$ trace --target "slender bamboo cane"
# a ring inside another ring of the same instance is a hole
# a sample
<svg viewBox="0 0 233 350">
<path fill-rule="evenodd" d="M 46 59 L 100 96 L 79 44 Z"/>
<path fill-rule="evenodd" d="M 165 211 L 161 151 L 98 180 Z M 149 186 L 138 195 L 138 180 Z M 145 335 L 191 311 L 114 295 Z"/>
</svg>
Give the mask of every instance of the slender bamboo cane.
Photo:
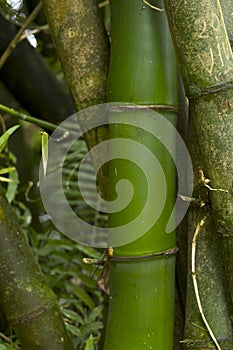
<svg viewBox="0 0 233 350">
<path fill-rule="evenodd" d="M 0 229 L 1 233 L 0 238 L 0 301 L 1 307 L 9 323 L 15 330 L 18 336 L 23 349 L 40 350 L 44 349 L 65 350 L 72 350 L 73 347 L 65 330 L 55 295 L 47 286 L 24 235 L 20 232 L 20 228 L 14 213 L 5 199 L 4 194 L 2 189 L 0 189 Z"/>
<path fill-rule="evenodd" d="M 115 137 L 121 137 L 139 142 L 151 150 L 159 160 L 166 176 L 168 193 L 165 207 L 159 219 L 155 224 L 145 235 L 133 242 L 116 248 L 110 251 L 113 256 L 109 257 L 110 267 L 110 284 L 111 292 L 104 350 L 136 349 L 156 349 L 171 350 L 173 346 L 174 288 L 174 273 L 175 255 L 164 255 L 166 251 L 175 248 L 175 233 L 165 234 L 165 228 L 174 203 L 175 180 L 174 165 L 163 145 L 145 131 L 131 126 L 118 124 L 110 127 L 110 136 Z M 164 107 L 161 113 L 175 125 L 176 116 L 174 112 L 164 112 L 177 106 L 177 74 L 175 58 L 165 14 L 149 7 L 141 0 L 111 0 L 111 6 L 112 26 L 111 30 L 112 46 L 108 90 L 108 101 L 132 102 L 138 104 L 153 106 L 159 105 Z M 127 178 L 134 185 L 134 196 L 132 202 L 124 210 L 110 215 L 109 224 L 114 227 L 121 226 L 135 217 L 142 210 L 147 194 L 146 180 L 137 166 L 128 161 L 120 159 L 113 159 L 109 165 L 110 199 L 113 199 L 113 195 L 117 181 L 122 178 Z M 143 112 L 120 111 L 127 121 L 127 117 L 143 118 Z M 131 152 L 132 159 L 139 159 L 143 155 L 132 147 Z M 147 175 L 151 165 L 149 159 L 145 159 L 144 173 Z M 154 177 L 154 188 L 159 185 L 161 178 L 155 172 Z M 151 203 L 151 207 L 158 205 L 161 199 L 158 195 Z M 162 7 L 162 1 L 151 4 Z M 143 219 L 140 225 L 143 232 Z M 117 121 L 117 114 L 113 118 Z M 160 256 L 155 255 L 160 252 Z"/>
<path fill-rule="evenodd" d="M 211 183 L 205 179 L 202 172 L 197 175 L 194 196 L 201 196 L 212 215 L 199 237 L 198 250 L 198 277 L 202 301 L 205 306 L 205 312 L 214 333 L 220 341 L 222 349 L 232 349 L 232 331 L 229 321 L 233 308 L 229 304 L 221 277 L 223 270 L 220 250 L 221 244 L 226 274 L 226 280 L 233 298 L 233 262 L 232 258 L 233 226 L 233 214 L 232 177 L 233 134 L 232 91 L 233 65 L 232 54 L 223 20 L 222 12 L 219 1 L 180 1 L 166 0 L 165 5 L 173 37 L 180 63 L 187 96 L 189 97 L 190 113 L 190 150 L 195 167 L 200 166 L 207 177 L 211 179 Z M 199 312 L 196 308 L 196 304 L 189 278 L 188 283 L 186 331 L 186 335 L 195 341 L 186 344 L 188 349 L 216 348 L 205 332 L 191 323 L 201 324 Z M 193 235 L 197 223 L 204 215 L 192 210 L 189 223 L 191 223 L 189 235 Z M 205 186 L 209 191 L 203 192 Z M 220 242 L 218 235 L 222 238 Z"/>
</svg>

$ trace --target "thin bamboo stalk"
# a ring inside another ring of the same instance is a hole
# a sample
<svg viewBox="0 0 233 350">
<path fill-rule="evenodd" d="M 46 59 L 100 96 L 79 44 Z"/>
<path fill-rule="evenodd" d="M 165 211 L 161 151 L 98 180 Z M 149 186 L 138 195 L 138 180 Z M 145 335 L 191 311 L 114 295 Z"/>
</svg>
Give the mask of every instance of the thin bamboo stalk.
<svg viewBox="0 0 233 350">
<path fill-rule="evenodd" d="M 105 341 L 104 350 L 136 349 L 156 349 L 171 350 L 173 346 L 174 288 L 174 273 L 175 255 L 166 255 L 165 251 L 175 249 L 175 233 L 166 234 L 165 229 L 174 203 L 175 181 L 174 165 L 164 146 L 146 131 L 128 125 L 118 124 L 110 126 L 110 137 L 119 137 L 136 141 L 149 148 L 158 159 L 166 176 L 168 193 L 165 207 L 159 219 L 147 233 L 131 243 L 114 248 L 110 251 L 113 256 L 109 257 L 110 267 L 110 287 L 111 291 Z M 150 7 L 141 0 L 111 0 L 111 17 L 112 21 L 111 36 L 112 40 L 110 68 L 108 88 L 108 101 L 128 102 L 156 107 L 156 105 L 164 106 L 161 113 L 174 124 L 176 123 L 176 113 L 163 111 L 177 106 L 177 74 L 175 58 L 165 14 Z M 132 202 L 124 210 L 109 215 L 109 223 L 111 227 L 121 226 L 130 221 L 141 211 L 146 200 L 148 190 L 145 177 L 134 163 L 121 159 L 113 159 L 109 166 L 109 179 L 110 199 L 114 199 L 115 187 L 118 180 L 126 177 L 134 186 L 134 196 Z M 126 111 L 120 111 L 121 117 L 138 119 L 145 118 L 145 112 L 139 111 L 134 112 Z M 131 159 L 141 159 L 143 154 L 133 147 L 127 150 L 130 154 Z M 151 166 L 150 159 L 144 158 L 144 171 L 147 175 Z M 159 174 L 153 173 L 154 179 L 154 189 L 162 180 Z M 151 203 L 151 208 L 159 204 L 161 199 L 158 195 Z M 162 8 L 162 1 L 150 3 Z M 139 225 L 143 233 L 143 220 Z M 117 113 L 112 116 L 117 123 Z M 154 128 L 146 118 L 145 123 Z M 173 141 L 174 141 L 174 135 L 170 135 Z"/>
</svg>

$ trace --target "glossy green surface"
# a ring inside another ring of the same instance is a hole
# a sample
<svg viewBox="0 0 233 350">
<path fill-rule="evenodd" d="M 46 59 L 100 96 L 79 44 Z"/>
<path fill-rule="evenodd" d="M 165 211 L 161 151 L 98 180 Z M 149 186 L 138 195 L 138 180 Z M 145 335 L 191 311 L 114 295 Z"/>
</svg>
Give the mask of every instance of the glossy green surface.
<svg viewBox="0 0 233 350">
<path fill-rule="evenodd" d="M 109 215 L 109 226 L 116 227 L 131 223 L 130 231 L 126 233 L 130 239 L 136 236 L 136 232 L 141 232 L 140 237 L 130 243 L 114 248 L 114 255 L 136 255 L 147 254 L 166 250 L 175 246 L 175 232 L 166 233 L 166 227 L 174 206 L 175 196 L 175 166 L 170 154 L 164 145 L 156 138 L 151 133 L 155 133 L 156 121 L 150 115 L 150 113 L 147 119 L 147 112 L 121 112 L 125 114 L 123 119 L 128 120 L 130 116 L 136 119 L 143 118 L 143 126 L 151 131 L 150 133 L 142 129 L 130 125 L 116 124 L 110 125 L 110 136 L 136 141 L 137 145 L 134 143 L 126 148 L 122 142 L 122 147 L 119 140 L 118 151 L 121 146 L 123 151 L 130 160 L 116 158 L 112 160 L 109 166 L 109 191 L 111 194 L 111 199 L 115 199 L 117 194 L 116 190 L 118 182 L 123 179 L 127 179 L 133 187 L 134 193 L 132 199 L 124 209 L 113 214 Z M 176 116 L 171 114 L 163 117 L 175 124 Z M 175 150 L 175 134 L 169 133 L 170 142 Z M 145 226 L 149 220 L 153 223 L 150 229 L 146 231 Z M 169 129 L 166 129 L 166 123 L 162 130 L 165 139 Z M 152 158 L 148 151 L 148 157 L 145 156 L 145 147 L 153 154 Z M 110 240 L 109 245 L 115 247 L 114 241 Z M 123 200 L 127 198 L 127 191 L 125 191 Z M 161 207 L 161 214 L 156 218 L 158 212 Z M 119 243 L 117 233 L 115 242 Z M 158 162 L 158 167 L 155 163 L 153 162 Z M 148 203 L 146 211 L 146 203 Z"/>
<path fill-rule="evenodd" d="M 177 73 L 174 52 L 167 24 L 165 12 L 160 12 L 148 7 L 142 0 L 111 0 L 112 29 L 111 54 L 108 88 L 108 102 L 125 102 L 146 105 L 166 105 L 162 113 L 165 119 L 176 125 L 176 113 L 166 110 L 166 106 L 177 106 Z M 164 144 L 151 134 L 156 134 L 156 123 L 151 119 L 145 117 L 146 112 L 124 110 L 119 114 L 126 120 L 134 117 L 136 122 L 142 117 L 144 125 L 139 128 L 134 126 L 121 123 L 110 125 L 110 138 L 118 138 L 127 139 L 138 143 L 141 147 L 135 147 L 134 144 L 125 146 L 120 141 L 115 149 L 110 147 L 110 154 L 114 155 L 121 148 L 128 154 L 128 160 L 115 157 L 109 164 L 109 200 L 116 199 L 117 183 L 122 179 L 127 179 L 133 187 L 134 191 L 132 199 L 124 209 L 115 212 L 109 216 L 109 227 L 119 227 L 126 224 L 139 216 L 149 196 L 149 206 L 140 222 L 136 222 L 128 234 L 132 235 L 137 230 L 144 232 L 144 222 L 155 215 L 156 210 L 165 198 L 162 212 L 149 230 L 138 239 L 128 244 L 113 248 L 113 257 L 140 256 L 175 248 L 175 233 L 165 233 L 166 226 L 174 205 L 175 189 L 175 167 L 172 159 Z M 110 260 L 110 277 L 111 291 L 107 324 L 105 339 L 104 350 L 173 350 L 174 294 L 174 277 L 175 255 L 158 258 L 114 261 Z M 166 126 L 159 130 L 175 148 L 175 132 L 169 133 Z M 159 164 L 156 171 L 153 166 L 150 155 L 146 156 L 142 148 L 146 147 L 157 160 Z M 151 1 L 154 6 L 162 7 L 162 1 Z M 117 115 L 109 116 L 117 121 Z M 143 126 L 150 130 L 150 132 L 143 130 Z M 149 188 L 147 179 L 151 180 Z M 129 194 L 126 189 L 125 198 Z M 166 192 L 163 186 L 166 182 Z"/>
<path fill-rule="evenodd" d="M 158 258 L 154 260 L 135 261 L 130 263 L 112 262 L 110 271 L 111 275 L 111 294 L 110 301 L 105 345 L 104 349 L 119 350 L 140 350 L 144 349 L 149 350 L 168 350 L 173 349 L 173 317 L 174 277 L 174 268 L 175 256 L 167 258 Z"/>
<path fill-rule="evenodd" d="M 112 34 L 110 68 L 110 75 L 108 86 L 108 101 L 127 102 L 146 104 L 160 104 L 177 105 L 177 75 L 173 73 L 176 71 L 176 60 L 165 13 L 154 10 L 150 8 L 141 0 L 111 0 L 112 22 Z M 163 8 L 163 1 L 151 1 L 151 4 Z"/>
</svg>

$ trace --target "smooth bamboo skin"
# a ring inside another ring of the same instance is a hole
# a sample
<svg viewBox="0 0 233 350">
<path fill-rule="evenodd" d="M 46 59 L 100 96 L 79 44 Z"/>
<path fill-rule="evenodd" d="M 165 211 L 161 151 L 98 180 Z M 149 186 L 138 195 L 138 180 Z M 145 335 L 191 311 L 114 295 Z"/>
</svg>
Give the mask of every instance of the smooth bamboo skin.
<svg viewBox="0 0 233 350">
<path fill-rule="evenodd" d="M 232 187 L 233 159 L 233 111 L 232 94 L 233 72 L 233 56 L 227 36 L 219 1 L 185 1 L 169 0 L 165 2 L 172 33 L 181 65 L 182 73 L 187 94 L 190 99 L 190 117 L 193 121 L 200 148 L 200 164 L 206 177 L 211 179 L 211 187 L 228 191 L 209 191 L 210 199 L 216 230 L 222 238 L 222 253 L 225 264 L 226 274 L 233 302 L 233 260 L 232 256 L 233 242 L 233 192 Z"/>
<path fill-rule="evenodd" d="M 175 57 L 164 13 L 153 10 L 144 4 L 142 0 L 112 0 L 111 4 L 112 24 L 112 46 L 108 90 L 108 101 L 127 102 L 146 105 L 160 105 L 177 106 L 177 75 Z M 147 259 L 136 259 L 129 261 L 116 261 L 110 260 L 110 285 L 111 291 L 105 341 L 104 350 L 138 349 L 169 350 L 173 349 L 174 295 L 174 276 L 175 256 Z M 175 176 L 174 165 L 164 146 L 159 143 L 155 138 L 142 130 L 123 125 L 110 125 L 110 137 L 119 137 L 132 139 L 144 145 L 154 153 L 163 167 L 167 182 L 168 194 L 165 207 L 158 221 L 145 235 L 133 242 L 113 249 L 113 258 L 139 256 L 162 251 L 175 247 L 175 233 L 166 234 L 165 230 L 167 222 L 174 204 L 175 182 Z M 141 211 L 147 195 L 147 188 L 144 176 L 150 167 L 149 160 L 145 160 L 146 168 L 141 171 L 129 161 L 114 159 L 109 163 L 109 184 L 110 194 L 115 191 L 115 185 L 120 178 L 126 178 L 132 183 L 135 192 L 132 202 L 125 210 L 109 215 L 109 226 L 120 226 L 131 220 Z M 176 113 L 164 112 L 164 116 L 174 124 L 176 123 Z M 132 147 L 129 151 L 136 157 L 140 158 L 140 154 Z M 156 187 L 160 182 L 160 174 L 154 174 Z M 156 205 L 160 200 L 159 195 L 151 205 Z M 140 118 L 140 112 L 133 113 L 135 118 Z M 127 121 L 127 112 L 122 112 Z M 161 1 L 155 4 L 162 7 Z M 143 230 L 143 221 L 140 228 Z"/>
<path fill-rule="evenodd" d="M 108 101 L 121 102 L 128 102 L 146 105 L 161 104 L 177 106 L 177 83 L 176 64 L 175 53 L 171 41 L 170 35 L 164 13 L 151 9 L 141 0 L 131 1 L 133 0 L 117 1 L 112 0 L 111 3 L 112 22 L 111 33 L 112 36 L 108 86 L 107 90 L 108 94 Z M 162 8 L 163 6 L 162 1 L 153 1 L 150 3 Z"/>
<path fill-rule="evenodd" d="M 135 350 L 148 349 L 154 350 L 159 349 L 173 349 L 173 326 L 174 294 L 174 273 L 175 257 L 160 258 L 149 260 L 126 262 L 111 262 L 110 267 L 111 284 L 110 287 L 112 291 L 110 298 L 106 334 L 105 345 L 104 349 L 118 350 L 123 349 Z"/>
<path fill-rule="evenodd" d="M 0 299 L 1 307 L 9 324 L 15 329 L 21 343 L 22 349 L 39 350 L 73 350 L 73 347 L 65 330 L 55 295 L 47 286 L 30 248 L 20 228 L 14 213 L 5 199 L 4 194 L 2 189 L 0 189 L 0 263 Z"/>
</svg>

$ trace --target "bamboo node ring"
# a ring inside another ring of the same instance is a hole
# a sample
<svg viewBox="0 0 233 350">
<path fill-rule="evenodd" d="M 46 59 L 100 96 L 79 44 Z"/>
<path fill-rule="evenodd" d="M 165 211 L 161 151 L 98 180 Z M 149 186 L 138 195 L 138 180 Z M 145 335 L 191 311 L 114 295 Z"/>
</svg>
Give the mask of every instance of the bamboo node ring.
<svg viewBox="0 0 233 350">
<path fill-rule="evenodd" d="M 174 255 L 178 252 L 178 248 L 176 247 L 160 252 L 153 253 L 144 255 L 130 256 L 108 256 L 108 260 L 113 261 L 126 261 L 139 260 L 152 259 L 156 258 L 169 256 Z"/>
</svg>

